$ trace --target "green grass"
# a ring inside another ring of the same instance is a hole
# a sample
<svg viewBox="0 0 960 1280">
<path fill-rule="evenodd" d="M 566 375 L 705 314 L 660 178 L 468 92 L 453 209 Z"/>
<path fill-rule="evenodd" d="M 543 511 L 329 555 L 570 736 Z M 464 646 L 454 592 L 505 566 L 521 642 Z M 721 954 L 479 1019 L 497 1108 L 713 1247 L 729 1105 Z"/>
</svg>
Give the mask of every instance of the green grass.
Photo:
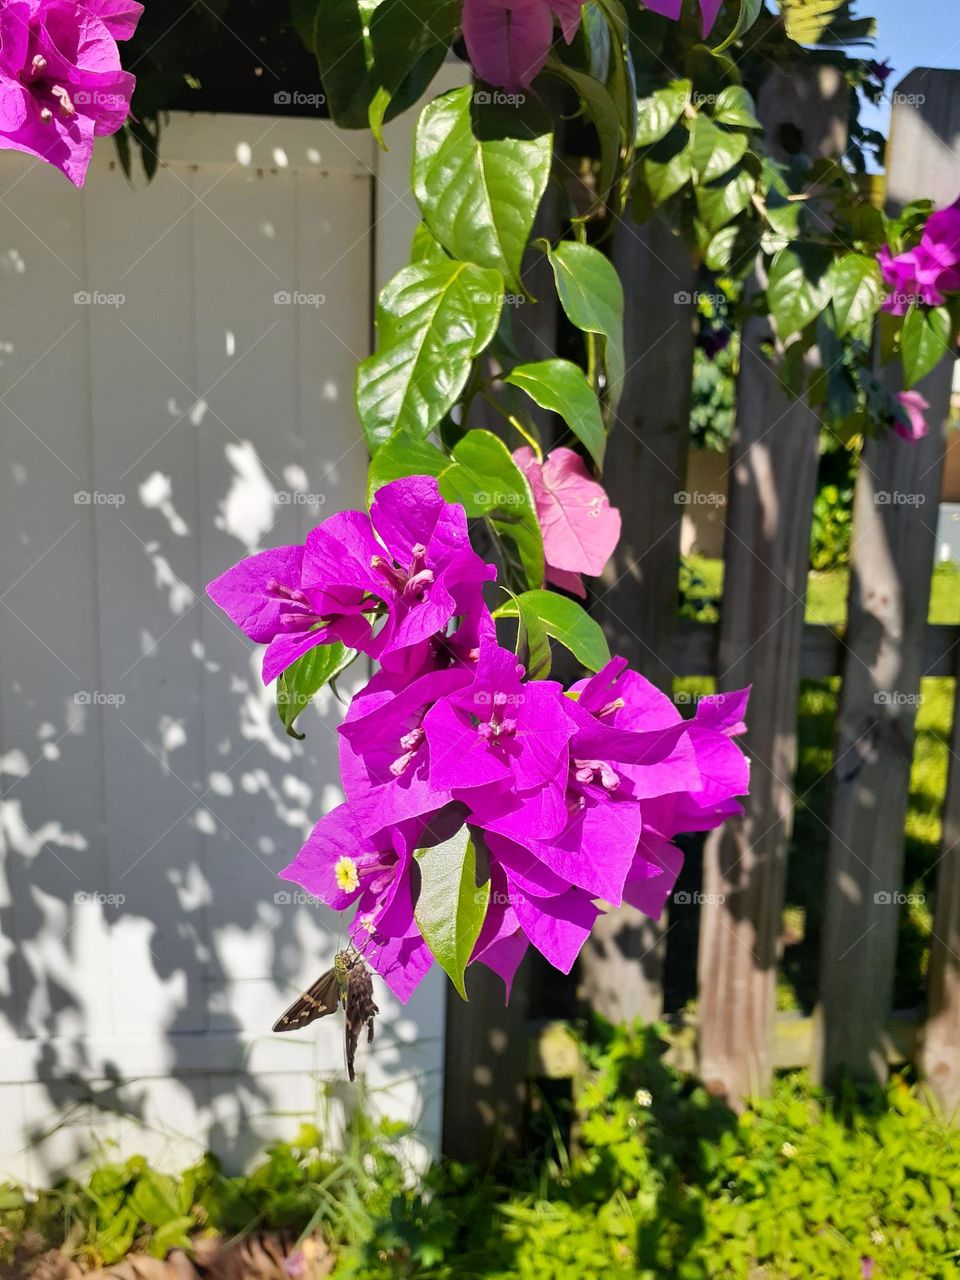
<svg viewBox="0 0 960 1280">
<path fill-rule="evenodd" d="M 779 1001 L 782 1008 L 812 1009 L 817 990 L 819 940 L 828 835 L 830 783 L 839 679 L 802 681 L 798 711 L 798 766 L 796 780 L 797 809 L 788 867 L 785 925 L 789 938 L 782 966 Z M 922 1003 L 941 838 L 941 812 L 947 776 L 954 680 L 946 678 L 926 678 L 922 682 L 908 810 L 905 825 L 904 891 L 924 900 L 901 912 L 894 1007 L 909 1008 Z M 846 621 L 847 569 L 810 574 L 806 614 L 807 622 L 842 627 Z M 705 622 L 717 621 L 723 581 L 723 562 L 692 556 L 686 570 L 686 595 L 696 604 L 686 611 Z M 938 567 L 933 575 L 929 619 L 932 623 L 960 625 L 960 569 L 952 564 Z M 698 679 L 677 680 L 675 692 L 689 695 L 713 691 L 713 681 Z"/>
</svg>

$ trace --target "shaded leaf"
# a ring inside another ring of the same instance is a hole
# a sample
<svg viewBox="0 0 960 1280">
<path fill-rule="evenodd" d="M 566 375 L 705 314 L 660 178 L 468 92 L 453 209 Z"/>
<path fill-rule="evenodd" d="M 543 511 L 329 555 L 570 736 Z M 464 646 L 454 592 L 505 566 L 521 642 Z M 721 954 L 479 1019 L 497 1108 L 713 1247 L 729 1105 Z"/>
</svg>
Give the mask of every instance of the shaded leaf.
<svg viewBox="0 0 960 1280">
<path fill-rule="evenodd" d="M 598 468 L 602 468 L 606 437 L 600 406 L 596 396 L 581 368 L 568 360 L 550 359 L 516 366 L 503 381 L 523 390 L 540 407 L 560 415 L 575 436 L 584 444 Z"/>
<path fill-rule="evenodd" d="M 436 846 L 419 850 L 415 855 L 419 867 L 421 883 L 415 913 L 417 924 L 431 953 L 450 978 L 462 998 L 467 999 L 464 979 L 466 967 L 481 930 L 489 901 L 490 882 L 479 888 L 476 883 L 476 850 L 468 828 L 464 826 L 454 837 Z"/>
</svg>

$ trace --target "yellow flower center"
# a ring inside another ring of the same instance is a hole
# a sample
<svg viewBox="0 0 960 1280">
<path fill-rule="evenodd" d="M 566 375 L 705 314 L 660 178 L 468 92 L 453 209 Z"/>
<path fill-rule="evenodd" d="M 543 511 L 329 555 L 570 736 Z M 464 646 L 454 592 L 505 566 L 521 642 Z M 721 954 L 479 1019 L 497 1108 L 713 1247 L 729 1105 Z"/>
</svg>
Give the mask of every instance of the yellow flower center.
<svg viewBox="0 0 960 1280">
<path fill-rule="evenodd" d="M 343 856 L 337 862 L 334 869 L 336 882 L 339 888 L 346 892 L 351 892 L 359 888 L 359 876 L 355 861 L 347 856 Z"/>
</svg>

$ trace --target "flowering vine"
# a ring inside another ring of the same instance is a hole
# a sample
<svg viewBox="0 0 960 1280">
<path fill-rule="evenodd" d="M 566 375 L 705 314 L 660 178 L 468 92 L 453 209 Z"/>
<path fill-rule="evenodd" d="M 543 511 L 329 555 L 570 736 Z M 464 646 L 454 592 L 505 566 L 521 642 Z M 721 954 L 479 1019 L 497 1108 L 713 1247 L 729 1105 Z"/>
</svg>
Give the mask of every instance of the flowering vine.
<svg viewBox="0 0 960 1280">
<path fill-rule="evenodd" d="M 378 297 L 376 349 L 357 368 L 356 407 L 371 457 L 366 510 L 336 514 L 300 545 L 263 550 L 210 583 L 210 596 L 264 653 L 263 680 L 276 683 L 279 717 L 292 736 L 309 699 L 361 656 L 377 666 L 350 702 L 338 735 L 343 802 L 324 816 L 284 873 L 337 911 L 352 911 L 353 951 L 321 983 L 348 1003 L 354 954 L 361 954 L 405 1001 L 436 960 L 463 994 L 468 965 L 482 963 L 510 982 L 529 946 L 567 972 L 601 911 L 626 902 L 657 918 L 680 870 L 679 833 L 708 830 L 738 811 L 750 777 L 736 738 L 743 732 L 748 691 L 705 699 L 685 722 L 664 694 L 608 652 L 603 633 L 581 604 L 618 542 L 621 518 L 603 492 L 603 461 L 626 372 L 622 287 L 604 246 L 611 218 L 665 218 L 728 298 L 731 323 L 757 311 L 769 316 L 780 379 L 849 440 L 890 428 L 912 442 L 924 435 L 926 402 L 915 384 L 956 347 L 960 318 L 960 205 L 938 212 L 922 200 L 890 219 L 869 202 L 857 172 L 873 139 L 862 129 L 836 161 L 777 161 L 766 146 L 749 87 L 773 61 L 816 58 L 806 47 L 872 39 L 872 21 L 852 18 L 851 4 L 780 0 L 773 15 L 753 0 L 381 0 L 294 0 L 291 20 L 316 61 L 330 113 L 340 126 L 374 131 L 417 101 L 461 36 L 476 79 L 426 104 L 416 129 L 411 187 L 422 217 L 408 262 Z M 123 160 L 135 139 L 151 172 L 157 162 L 157 85 L 139 85 L 147 110 L 130 115 L 133 76 L 121 68 L 116 42 L 135 38 L 141 7 L 133 0 L 0 0 L 0 144 L 40 156 L 82 184 L 96 135 L 117 132 Z M 529 302 L 529 262 L 537 256 L 552 283 L 577 359 L 521 359 L 507 300 Z M 590 139 L 577 201 L 567 201 L 562 236 L 535 240 L 534 223 L 551 180 L 570 193 L 554 130 L 576 116 Z M 868 96 L 881 92 L 890 68 L 831 50 L 852 84 Z M 555 645 L 566 647 L 587 674 L 568 687 L 550 678 Z M 873 374 L 876 331 L 885 359 L 901 362 L 904 390 L 888 390 Z M 365 988 L 352 1024 L 355 1037 L 377 1009 Z M 300 1026 L 319 1002 L 307 994 L 287 1021 Z M 203 51 L 190 13 L 171 25 Z M 476 424 L 481 403 L 503 423 L 499 433 Z M 830 376 L 809 375 L 815 345 Z M 216 19 L 225 0 L 202 6 Z"/>
</svg>

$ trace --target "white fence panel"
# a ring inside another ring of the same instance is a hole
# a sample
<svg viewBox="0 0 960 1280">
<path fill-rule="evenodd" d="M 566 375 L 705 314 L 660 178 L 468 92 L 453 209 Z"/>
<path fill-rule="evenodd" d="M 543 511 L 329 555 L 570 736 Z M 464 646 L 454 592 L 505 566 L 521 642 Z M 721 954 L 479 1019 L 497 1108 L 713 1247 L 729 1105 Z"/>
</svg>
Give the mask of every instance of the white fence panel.
<svg viewBox="0 0 960 1280">
<path fill-rule="evenodd" d="M 315 978 L 336 945 L 336 918 L 291 897 L 276 878 L 317 817 L 338 801 L 335 730 L 340 710 L 332 696 L 308 717 L 302 746 L 279 732 L 251 650 L 202 594 L 204 583 L 249 551 L 300 538 L 317 519 L 362 502 L 366 459 L 351 400 L 354 366 L 370 347 L 376 155 L 366 134 L 344 135 L 323 121 L 176 115 L 163 139 L 164 166 L 148 190 L 133 190 L 102 144 L 83 193 L 22 155 L 0 154 L 0 717 L 0 1171 L 40 1183 L 112 1140 L 177 1167 L 209 1143 L 236 1166 L 272 1137 L 293 1134 L 298 1117 L 324 1119 L 317 1083 L 343 1071 L 340 1029 L 331 1018 L 300 1038 L 274 1037 L 267 1029 L 296 987 Z M 404 1011 L 382 990 L 383 1018 L 366 1064 L 373 1105 L 418 1121 L 428 1142 L 438 1133 L 443 1021 L 443 984 L 434 974 Z M 404 129 L 395 132 L 381 211 L 402 203 Z"/>
</svg>

